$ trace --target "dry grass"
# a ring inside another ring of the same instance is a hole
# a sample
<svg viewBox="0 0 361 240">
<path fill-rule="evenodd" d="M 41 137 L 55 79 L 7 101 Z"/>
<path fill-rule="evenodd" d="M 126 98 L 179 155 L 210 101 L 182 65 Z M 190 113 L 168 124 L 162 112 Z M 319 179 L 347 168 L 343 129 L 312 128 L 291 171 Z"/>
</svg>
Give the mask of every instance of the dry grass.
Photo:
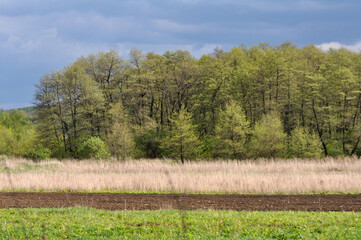
<svg viewBox="0 0 361 240">
<path fill-rule="evenodd" d="M 267 160 L 191 162 L 181 165 L 168 160 L 141 160 L 120 162 L 104 161 L 73 161 L 69 160 L 61 161 L 54 160 L 35 163 L 22 159 L 7 159 L 2 161 L 0 165 L 0 190 L 54 190 L 97 191 L 110 190 L 133 191 L 162 191 L 195 192 L 240 193 L 263 193 L 267 194 L 282 193 L 296 193 L 345 192 L 361 193 L 361 160 L 357 158 L 326 158 L 319 160 Z M 12 182 L 11 186 L 9 176 Z"/>
</svg>

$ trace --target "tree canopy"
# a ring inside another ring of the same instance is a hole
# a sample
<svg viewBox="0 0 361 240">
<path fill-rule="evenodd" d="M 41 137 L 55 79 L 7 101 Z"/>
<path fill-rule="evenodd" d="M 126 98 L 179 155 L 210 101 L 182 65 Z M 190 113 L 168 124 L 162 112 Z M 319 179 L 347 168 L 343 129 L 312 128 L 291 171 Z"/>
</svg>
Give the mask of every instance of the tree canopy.
<svg viewBox="0 0 361 240">
<path fill-rule="evenodd" d="M 79 157 L 79 146 L 92 137 L 98 137 L 106 143 L 112 154 L 120 158 L 131 157 L 182 157 L 175 139 L 183 134 L 188 135 L 189 139 L 197 139 L 197 144 L 191 140 L 186 147 L 198 147 L 190 154 L 184 154 L 183 158 L 232 158 L 237 159 L 280 156 L 287 157 L 307 157 L 361 155 L 361 54 L 342 49 L 325 52 L 312 45 L 300 48 L 289 42 L 276 46 L 262 44 L 250 47 L 235 47 L 228 51 L 217 49 L 212 53 L 197 59 L 185 50 L 168 51 L 163 54 L 145 53 L 136 49 L 131 50 L 128 59 L 124 59 L 114 50 L 92 54 L 81 57 L 65 68 L 45 74 L 36 86 L 34 117 L 36 143 L 50 149 L 54 158 Z M 10 142 L 9 131 L 14 131 L 6 122 L 0 123 L 0 137 Z M 174 152 L 170 153 L 166 143 L 174 143 Z"/>
</svg>

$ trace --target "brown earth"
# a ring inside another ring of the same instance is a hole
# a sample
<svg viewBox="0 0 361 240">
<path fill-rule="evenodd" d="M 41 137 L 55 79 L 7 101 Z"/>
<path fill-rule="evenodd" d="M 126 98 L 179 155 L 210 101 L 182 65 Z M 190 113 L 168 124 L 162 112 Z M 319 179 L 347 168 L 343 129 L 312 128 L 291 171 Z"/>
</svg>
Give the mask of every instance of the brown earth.
<svg viewBox="0 0 361 240">
<path fill-rule="evenodd" d="M 277 211 L 284 210 L 307 211 L 361 211 L 361 194 L 349 195 L 205 195 L 183 194 L 133 194 L 101 193 L 32 193 L 14 192 L 4 193 L 0 193 L 0 208 L 58 208 L 78 206 L 90 207 L 109 210 L 146 210 L 169 209 L 181 209 L 188 210 L 203 209 L 247 211 Z"/>
</svg>

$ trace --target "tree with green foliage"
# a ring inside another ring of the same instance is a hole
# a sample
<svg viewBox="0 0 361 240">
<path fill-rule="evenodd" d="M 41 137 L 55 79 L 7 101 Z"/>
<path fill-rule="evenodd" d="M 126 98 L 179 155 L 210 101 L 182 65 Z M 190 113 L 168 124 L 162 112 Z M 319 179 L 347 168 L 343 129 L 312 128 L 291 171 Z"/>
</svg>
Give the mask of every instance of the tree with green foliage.
<svg viewBox="0 0 361 240">
<path fill-rule="evenodd" d="M 170 128 L 169 135 L 162 140 L 161 146 L 166 152 L 168 156 L 180 159 L 182 164 L 183 164 L 185 160 L 188 160 L 196 158 L 199 144 L 199 140 L 196 131 L 196 127 L 192 123 L 191 116 L 184 107 L 180 111 L 177 115 L 176 113 L 171 120 L 171 124 Z"/>
<path fill-rule="evenodd" d="M 112 121 L 113 122 L 108 135 L 107 141 L 111 154 L 118 159 L 124 160 L 132 154 L 134 150 L 134 144 L 133 135 L 131 131 L 130 126 L 128 122 L 128 116 L 125 111 L 120 101 L 119 103 L 114 104 L 110 112 Z"/>
<path fill-rule="evenodd" d="M 87 74 L 81 62 L 77 62 L 72 65 L 60 71 L 44 75 L 40 82 L 36 87 L 36 105 L 35 110 L 37 115 L 36 119 L 39 135 L 39 142 L 50 149 L 59 157 L 77 157 L 77 150 L 79 146 L 89 135 L 94 136 L 105 135 L 105 131 L 99 125 L 99 112 L 101 111 L 104 101 L 102 94 L 97 84 Z M 102 122 L 107 122 L 108 118 L 104 118 Z"/>
<path fill-rule="evenodd" d="M 283 157 L 285 153 L 286 147 L 286 140 L 287 136 L 283 129 L 283 125 L 281 120 L 277 113 L 271 113 L 265 115 L 256 123 L 252 132 L 252 136 L 249 147 L 251 156 L 256 158 L 259 157 L 272 158 L 279 157 Z"/>
<path fill-rule="evenodd" d="M 136 145 L 135 148 L 134 157 L 137 158 L 155 158 L 163 156 L 163 152 L 164 152 L 161 146 L 161 144 L 165 135 L 164 131 L 160 129 L 147 129 L 136 135 L 135 140 Z"/>
<path fill-rule="evenodd" d="M 13 134 L 11 130 L 1 125 L 0 126 L 0 154 L 9 155 L 14 155 L 13 149 L 14 143 L 14 139 Z"/>
<path fill-rule="evenodd" d="M 232 101 L 243 109 L 245 119 L 253 127 L 257 128 L 253 134 L 253 143 L 258 141 L 255 136 L 260 127 L 260 119 L 276 111 L 283 125 L 280 129 L 290 136 L 298 125 L 316 134 L 321 143 L 324 156 L 354 155 L 361 152 L 361 128 L 359 123 L 361 119 L 361 54 L 342 49 L 325 52 L 313 45 L 299 48 L 289 41 L 277 46 L 262 43 L 256 46 L 247 47 L 243 45 L 224 52 L 218 48 L 212 53 L 196 59 L 187 50 L 167 51 L 163 54 L 145 53 L 136 49 L 131 49 L 128 61 L 122 59 L 117 51 L 101 52 L 80 58 L 75 62 L 62 70 L 44 75 L 36 89 L 35 117 L 37 142 L 52 150 L 53 155 L 59 157 L 78 157 L 76 149 L 86 139 L 95 136 L 107 141 L 110 147 L 109 137 L 115 132 L 125 132 L 123 128 L 115 131 L 113 108 L 116 104 L 121 104 L 128 115 L 127 120 L 136 144 L 135 157 L 160 157 L 166 154 L 160 146 L 165 139 L 166 130 L 171 130 L 172 120 L 180 111 L 183 105 L 192 117 L 192 123 L 196 126 L 195 135 L 202 139 L 201 156 L 208 157 L 244 158 L 239 141 L 230 140 L 235 137 L 219 130 L 227 125 L 223 120 L 227 103 Z M 250 156 L 255 157 L 280 156 L 284 149 L 266 153 L 253 149 L 248 139 L 247 144 L 250 150 L 255 150 Z M 6 127 L 2 134 L 10 141 L 15 131 Z M 270 137 L 266 130 L 264 138 Z M 217 138 L 219 144 L 214 148 Z M 233 154 L 228 150 L 233 148 Z"/>
<path fill-rule="evenodd" d="M 30 149 L 32 149 L 34 143 L 35 137 L 34 138 L 35 133 L 33 123 L 29 119 L 25 112 L 17 110 L 13 110 L 0 113 L 0 154 L 19 157 L 23 156 Z"/>
<path fill-rule="evenodd" d="M 323 155 L 322 146 L 318 136 L 313 133 L 310 133 L 305 127 L 297 126 L 291 133 L 291 137 L 289 145 L 289 155 L 293 157 L 302 158 L 319 158 Z"/>
<path fill-rule="evenodd" d="M 220 113 L 219 120 L 215 131 L 217 138 L 218 142 L 216 147 L 221 154 L 223 158 L 241 159 L 245 157 L 246 152 L 245 146 L 247 135 L 250 131 L 249 127 L 249 123 L 246 119 L 243 109 L 233 101 L 226 106 L 225 110 Z"/>
<path fill-rule="evenodd" d="M 212 55 L 203 55 L 198 61 L 198 65 L 199 71 L 198 80 L 189 93 L 191 93 L 190 102 L 191 104 L 190 109 L 191 109 L 196 123 L 201 136 L 209 136 L 214 134 L 215 129 L 219 114 L 231 97 L 229 92 L 231 79 L 230 76 L 230 69 L 226 54 L 222 50 L 216 49 Z"/>
</svg>

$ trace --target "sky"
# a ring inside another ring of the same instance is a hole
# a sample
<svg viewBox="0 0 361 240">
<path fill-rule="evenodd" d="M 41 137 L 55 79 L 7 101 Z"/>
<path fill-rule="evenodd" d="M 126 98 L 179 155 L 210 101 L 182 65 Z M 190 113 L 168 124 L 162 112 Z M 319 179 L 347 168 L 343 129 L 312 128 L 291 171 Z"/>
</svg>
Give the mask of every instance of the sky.
<svg viewBox="0 0 361 240">
<path fill-rule="evenodd" d="M 30 106 L 34 100 L 35 85 L 45 73 L 60 69 L 74 62 L 78 57 L 115 48 L 126 60 L 130 49 L 135 48 L 148 52 L 150 51 L 162 54 L 166 51 L 179 49 L 188 50 L 197 58 L 205 54 L 211 53 L 217 46 L 225 50 L 244 44 L 250 47 L 264 41 L 276 46 L 286 41 L 291 41 L 300 47 L 313 44 L 326 51 L 330 48 L 338 48 L 345 47 L 358 53 L 361 48 L 361 1 L 356 0 L 237 0 L 74 0 L 0 0 L 0 109 L 7 109 Z"/>
</svg>

